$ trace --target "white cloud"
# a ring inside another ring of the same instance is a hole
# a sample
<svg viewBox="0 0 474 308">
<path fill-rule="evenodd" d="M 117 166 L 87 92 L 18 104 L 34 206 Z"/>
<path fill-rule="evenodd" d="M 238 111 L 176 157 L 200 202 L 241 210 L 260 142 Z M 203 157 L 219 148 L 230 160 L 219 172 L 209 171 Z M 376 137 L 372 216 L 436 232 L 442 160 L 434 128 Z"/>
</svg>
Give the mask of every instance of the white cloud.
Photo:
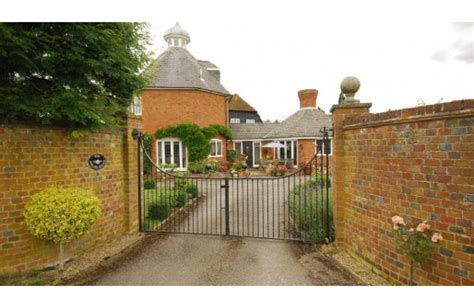
<svg viewBox="0 0 474 308">
<path fill-rule="evenodd" d="M 455 42 L 451 43 L 449 48 L 445 49 L 441 49 L 437 51 L 432 54 L 431 59 L 438 62 L 448 62 L 452 59 L 468 64 L 474 63 L 474 23 L 464 22 L 455 22 L 457 23 L 452 23 L 452 27 L 455 33 L 454 32 L 453 38 L 455 38 Z"/>
</svg>

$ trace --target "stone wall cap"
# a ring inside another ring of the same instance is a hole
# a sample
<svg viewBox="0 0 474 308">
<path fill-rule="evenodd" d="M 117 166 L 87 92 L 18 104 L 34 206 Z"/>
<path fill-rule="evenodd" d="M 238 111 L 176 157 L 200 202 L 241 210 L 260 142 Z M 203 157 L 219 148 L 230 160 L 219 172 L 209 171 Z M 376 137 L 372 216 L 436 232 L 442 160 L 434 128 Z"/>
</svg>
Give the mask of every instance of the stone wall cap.
<svg viewBox="0 0 474 308">
<path fill-rule="evenodd" d="M 336 104 L 331 107 L 330 111 L 331 113 L 336 109 L 343 109 L 362 108 L 370 108 L 372 105 L 372 103 L 368 102 L 364 103 L 350 103 Z"/>
</svg>

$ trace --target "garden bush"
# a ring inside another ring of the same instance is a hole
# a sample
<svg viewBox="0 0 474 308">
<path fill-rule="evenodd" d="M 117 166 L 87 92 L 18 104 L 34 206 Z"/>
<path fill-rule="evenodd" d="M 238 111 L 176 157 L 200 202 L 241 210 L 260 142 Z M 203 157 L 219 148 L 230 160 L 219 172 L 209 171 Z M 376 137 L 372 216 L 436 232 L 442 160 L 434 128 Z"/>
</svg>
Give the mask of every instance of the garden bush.
<svg viewBox="0 0 474 308">
<path fill-rule="evenodd" d="M 217 160 L 207 159 L 205 160 L 200 160 L 195 162 L 191 162 L 189 163 L 188 170 L 192 173 L 201 174 L 210 173 L 214 173 L 218 171 L 219 169 L 219 163 Z"/>
<path fill-rule="evenodd" d="M 238 156 L 237 151 L 233 150 L 228 150 L 227 153 L 227 160 L 230 162 L 235 162 L 238 158 Z"/>
<path fill-rule="evenodd" d="M 158 201 L 150 204 L 150 206 L 148 210 L 148 217 L 153 220 L 159 220 L 161 221 L 165 219 L 169 216 L 170 208 L 166 206 L 162 203 L 162 202 Z"/>
<path fill-rule="evenodd" d="M 298 230 L 302 233 L 309 239 L 311 239 L 319 243 L 323 243 L 328 239 L 334 238 L 334 231 L 332 211 L 332 190 L 329 191 L 329 208 L 327 208 L 326 199 L 326 190 L 321 191 L 321 187 L 316 180 L 312 179 L 300 185 L 295 185 L 289 197 L 289 208 L 290 216 L 298 227 Z M 327 230 L 327 222 L 329 222 L 329 230 Z M 323 195 L 323 200 L 320 199 Z"/>
<path fill-rule="evenodd" d="M 198 186 L 196 184 L 188 183 L 187 187 L 186 188 L 186 192 L 191 195 L 191 198 L 193 198 L 197 197 L 198 193 Z"/>
<path fill-rule="evenodd" d="M 79 188 L 67 188 L 52 187 L 35 194 L 25 208 L 24 215 L 29 232 L 38 237 L 46 240 L 50 240 L 56 243 L 60 243 L 60 267 L 63 268 L 63 244 L 72 240 L 86 233 L 100 216 L 102 212 L 100 199 L 96 195 L 89 191 Z"/>
<path fill-rule="evenodd" d="M 189 171 L 192 173 L 197 174 L 202 174 L 207 172 L 206 166 L 204 161 L 202 160 L 198 161 L 189 163 L 188 170 Z"/>
<path fill-rule="evenodd" d="M 148 179 L 150 180 L 145 180 L 144 183 L 144 189 L 155 189 L 156 187 L 156 181 L 152 179 Z"/>
</svg>

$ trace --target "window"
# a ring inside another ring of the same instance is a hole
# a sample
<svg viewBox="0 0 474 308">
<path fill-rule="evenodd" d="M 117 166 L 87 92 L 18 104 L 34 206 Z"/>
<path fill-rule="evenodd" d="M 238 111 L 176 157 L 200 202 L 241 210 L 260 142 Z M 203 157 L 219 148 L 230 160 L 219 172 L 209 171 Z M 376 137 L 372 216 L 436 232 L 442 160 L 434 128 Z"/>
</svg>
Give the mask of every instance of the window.
<svg viewBox="0 0 474 308">
<path fill-rule="evenodd" d="M 211 142 L 211 152 L 209 156 L 212 157 L 222 157 L 222 141 L 218 139 L 212 139 Z"/>
<path fill-rule="evenodd" d="M 240 142 L 234 142 L 234 148 L 237 153 L 238 154 L 242 154 L 242 143 Z"/>
<path fill-rule="evenodd" d="M 247 156 L 248 157 L 248 161 L 249 166 L 257 167 L 260 165 L 261 155 L 262 155 L 261 150 L 261 142 L 258 140 L 248 140 L 244 141 L 234 141 L 234 149 L 238 155 L 243 154 Z"/>
<path fill-rule="evenodd" d="M 319 156 L 322 152 L 325 155 L 332 155 L 332 138 L 329 138 L 329 142 L 326 144 L 324 144 L 323 139 L 316 139 L 316 150 Z"/>
<path fill-rule="evenodd" d="M 255 123 L 255 119 L 246 119 L 246 123 Z"/>
<path fill-rule="evenodd" d="M 240 123 L 240 119 L 238 118 L 231 118 L 230 121 L 230 123 Z"/>
<path fill-rule="evenodd" d="M 295 140 L 280 140 L 282 141 L 277 141 L 284 146 L 280 148 L 276 149 L 277 159 L 292 159 L 294 165 L 296 166 L 297 164 L 297 141 Z"/>
<path fill-rule="evenodd" d="M 173 138 L 167 138 L 158 140 L 157 141 L 157 162 L 160 167 L 163 164 L 174 164 L 178 170 L 185 170 L 187 166 L 187 150 L 185 146 L 179 139 Z"/>
<path fill-rule="evenodd" d="M 142 115 L 142 101 L 140 96 L 134 96 L 132 100 L 132 102 L 129 109 L 130 113 L 131 113 L 134 115 Z"/>
</svg>

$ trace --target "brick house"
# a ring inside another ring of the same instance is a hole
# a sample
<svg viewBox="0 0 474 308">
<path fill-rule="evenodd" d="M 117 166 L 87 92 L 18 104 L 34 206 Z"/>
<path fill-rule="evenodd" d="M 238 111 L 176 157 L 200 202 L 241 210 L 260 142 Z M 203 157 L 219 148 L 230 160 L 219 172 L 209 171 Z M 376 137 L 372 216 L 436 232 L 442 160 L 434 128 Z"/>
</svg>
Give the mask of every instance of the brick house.
<svg viewBox="0 0 474 308">
<path fill-rule="evenodd" d="M 227 151 L 233 149 L 248 156 L 248 166 L 258 167 L 263 156 L 273 154 L 265 150 L 261 147 L 272 141 L 280 141 L 285 147 L 274 152 L 277 159 L 293 159 L 295 167 L 299 162 L 310 159 L 314 155 L 316 139 L 322 126 L 330 126 L 331 122 L 330 116 L 316 108 L 317 90 L 305 90 L 299 92 L 302 108 L 280 124 L 263 123 L 257 111 L 247 102 L 237 94 L 232 95 L 220 82 L 220 68 L 208 60 L 198 60 L 188 51 L 187 46 L 191 41 L 189 34 L 177 23 L 163 35 L 169 47 L 151 63 L 144 73 L 149 79 L 149 83 L 135 98 L 130 110 L 134 113 L 142 115 L 143 123 L 143 130 L 153 136 L 158 129 L 182 123 L 194 123 L 202 127 L 217 124 L 230 128 L 235 136 L 233 142 L 221 136 L 215 136 L 211 141 L 211 151 L 209 158 L 219 160 L 226 160 Z M 152 148 L 152 158 L 159 164 L 175 164 L 179 170 L 186 170 L 188 166 L 188 152 L 185 145 L 178 138 L 167 138 L 160 140 L 154 140 Z"/>
<path fill-rule="evenodd" d="M 280 123 L 231 124 L 230 127 L 234 135 L 233 147 L 237 152 L 247 155 L 248 159 L 247 163 L 251 166 L 258 167 L 262 159 L 268 156 L 278 159 L 284 159 L 292 162 L 292 166 L 296 167 L 300 164 L 309 161 L 314 155 L 317 149 L 332 156 L 332 136 L 330 133 L 331 143 L 325 148 L 322 142 L 322 136 L 321 129 L 324 127 L 331 128 L 332 124 L 331 115 L 325 114 L 322 110 L 317 108 L 316 103 L 318 91 L 314 89 L 306 89 L 298 92 L 301 108 Z M 271 142 L 278 142 L 285 146 L 277 149 L 267 148 L 263 146 Z"/>
</svg>

